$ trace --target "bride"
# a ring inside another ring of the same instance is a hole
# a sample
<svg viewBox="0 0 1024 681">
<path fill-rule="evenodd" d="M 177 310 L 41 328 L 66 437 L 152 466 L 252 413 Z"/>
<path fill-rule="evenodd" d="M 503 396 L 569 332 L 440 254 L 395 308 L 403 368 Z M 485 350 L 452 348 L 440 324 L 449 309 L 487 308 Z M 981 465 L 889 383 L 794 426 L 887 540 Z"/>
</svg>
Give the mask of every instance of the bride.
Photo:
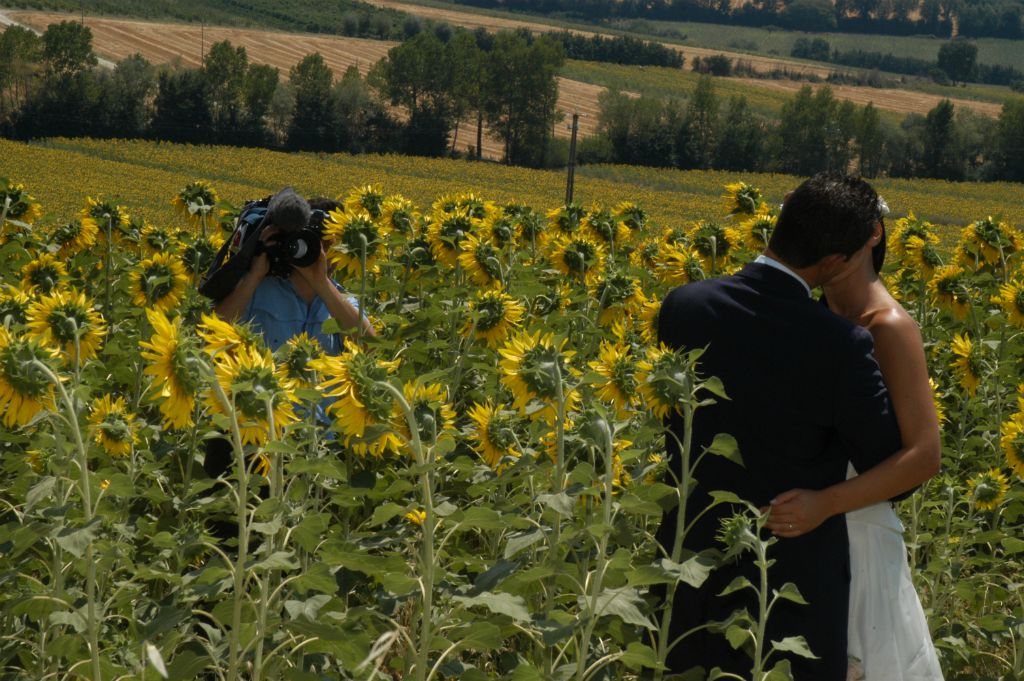
<svg viewBox="0 0 1024 681">
<path fill-rule="evenodd" d="M 938 471 L 940 456 L 939 428 L 920 332 L 915 322 L 892 296 L 878 277 L 885 255 L 885 230 L 881 218 L 866 247 L 851 257 L 859 259 L 862 265 L 850 268 L 847 275 L 824 286 L 825 299 L 833 312 L 869 330 L 875 342 L 875 356 L 890 394 L 904 448 L 874 468 L 857 475 L 851 466 L 847 481 L 819 491 L 795 489 L 775 497 L 767 526 L 779 537 L 796 537 L 813 529 L 833 514 L 846 512 L 851 556 L 851 573 L 848 644 L 849 666 L 848 681 L 942 681 L 943 677 L 918 595 L 912 584 L 901 523 L 889 500 L 911 488 L 923 477 L 919 461 L 933 461 L 932 475 Z M 880 214 L 888 213 L 887 207 L 879 197 Z"/>
</svg>

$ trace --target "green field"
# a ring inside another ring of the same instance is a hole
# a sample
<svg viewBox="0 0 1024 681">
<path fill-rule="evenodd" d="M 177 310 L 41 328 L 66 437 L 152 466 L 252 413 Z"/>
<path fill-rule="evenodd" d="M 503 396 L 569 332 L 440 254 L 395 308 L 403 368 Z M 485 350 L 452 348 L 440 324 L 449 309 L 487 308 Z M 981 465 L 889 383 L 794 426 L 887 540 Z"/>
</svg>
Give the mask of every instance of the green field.
<svg viewBox="0 0 1024 681">
<path fill-rule="evenodd" d="M 131 141 L 57 139 L 29 145 L 0 139 L 0 176 L 23 183 L 46 209 L 45 222 L 52 223 L 72 217 L 84 203 L 85 197 L 102 194 L 156 223 L 170 224 L 179 219 L 168 201 L 187 182 L 204 178 L 215 185 L 223 198 L 237 204 L 290 184 L 305 194 L 335 196 L 355 187 L 378 182 L 387 193 L 398 192 L 425 207 L 442 194 L 470 190 L 485 198 L 501 202 L 516 201 L 548 209 L 564 202 L 564 173 L 511 167 L 493 163 L 376 155 L 318 154 L 292 154 L 263 150 Z M 577 168 L 576 200 L 587 206 L 596 201 L 608 205 L 630 199 L 638 202 L 662 225 L 686 225 L 697 219 L 716 219 L 721 213 L 723 185 L 741 180 L 762 188 L 768 201 L 778 202 L 801 178 L 775 174 L 669 170 L 625 166 L 590 165 Z M 951 183 L 946 181 L 878 179 L 873 182 L 898 216 L 913 213 L 938 224 L 949 225 L 943 235 L 952 242 L 960 226 L 989 215 L 1001 215 L 1015 225 L 1024 225 L 1024 194 L 1018 185 L 1007 183 Z"/>
</svg>

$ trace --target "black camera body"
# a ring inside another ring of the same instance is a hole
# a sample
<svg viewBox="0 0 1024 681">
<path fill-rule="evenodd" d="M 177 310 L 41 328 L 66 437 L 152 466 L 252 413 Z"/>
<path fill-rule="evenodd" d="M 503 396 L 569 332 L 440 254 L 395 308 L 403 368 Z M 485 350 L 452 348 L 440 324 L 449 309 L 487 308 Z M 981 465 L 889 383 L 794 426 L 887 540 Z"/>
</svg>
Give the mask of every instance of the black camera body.
<svg viewBox="0 0 1024 681">
<path fill-rule="evenodd" d="M 326 214 L 321 211 L 316 210 L 312 212 L 309 224 L 297 231 L 279 231 L 268 241 L 272 243 L 258 242 L 256 253 L 266 252 L 270 261 L 270 275 L 287 278 L 294 267 L 307 267 L 316 262 L 321 253 L 322 247 L 323 225 Z"/>
<path fill-rule="evenodd" d="M 273 196 L 246 204 L 239 216 L 233 234 L 220 250 L 199 289 L 202 294 L 218 302 L 230 294 L 250 268 L 254 257 L 261 253 L 267 253 L 270 263 L 270 275 L 286 279 L 295 267 L 305 267 L 315 263 L 321 254 L 323 230 L 327 216 L 324 211 L 311 209 L 308 203 L 290 188 L 285 188 Z M 276 233 L 265 241 L 260 238 L 265 230 L 274 227 Z"/>
</svg>

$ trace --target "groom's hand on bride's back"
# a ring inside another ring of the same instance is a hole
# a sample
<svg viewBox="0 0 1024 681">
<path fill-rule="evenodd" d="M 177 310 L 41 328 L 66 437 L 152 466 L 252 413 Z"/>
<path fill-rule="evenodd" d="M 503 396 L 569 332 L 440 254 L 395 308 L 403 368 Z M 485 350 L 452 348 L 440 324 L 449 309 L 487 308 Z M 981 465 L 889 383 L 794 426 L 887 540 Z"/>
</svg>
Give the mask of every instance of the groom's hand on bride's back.
<svg viewBox="0 0 1024 681">
<path fill-rule="evenodd" d="M 777 536 L 787 538 L 797 537 L 812 531 L 834 514 L 827 492 L 804 489 L 792 489 L 777 496 L 771 501 L 771 505 L 760 510 L 769 514 L 765 527 Z"/>
</svg>

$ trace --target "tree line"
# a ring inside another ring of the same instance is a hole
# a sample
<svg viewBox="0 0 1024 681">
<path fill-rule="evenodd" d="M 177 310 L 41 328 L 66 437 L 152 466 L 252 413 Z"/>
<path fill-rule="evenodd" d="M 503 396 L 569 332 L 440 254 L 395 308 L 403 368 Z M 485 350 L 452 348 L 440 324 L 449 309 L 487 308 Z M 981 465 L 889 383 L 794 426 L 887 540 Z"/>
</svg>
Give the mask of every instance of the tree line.
<svg viewBox="0 0 1024 681">
<path fill-rule="evenodd" d="M 791 56 L 801 58 L 847 66 L 925 77 L 942 84 L 961 82 L 979 82 L 989 84 L 1010 86 L 1016 89 L 1024 89 L 1024 73 L 1012 66 L 981 64 L 977 62 L 978 48 L 974 42 L 961 39 L 951 40 L 940 46 L 936 60 L 931 60 L 914 57 L 898 57 L 892 54 L 857 50 L 842 51 L 832 50 L 828 41 L 822 38 L 797 38 L 791 49 Z"/>
<path fill-rule="evenodd" d="M 13 25 L 0 34 L 0 133 L 22 139 L 55 136 L 133 137 L 189 143 L 211 143 L 314 151 L 391 152 L 426 155 L 454 154 L 458 140 L 458 122 L 470 114 L 504 144 L 505 158 L 510 163 L 537 166 L 550 163 L 557 88 L 556 73 L 565 60 L 560 42 L 522 32 L 490 34 L 484 31 L 421 32 L 395 47 L 364 77 L 352 66 L 338 80 L 319 52 L 307 55 L 291 68 L 285 81 L 274 66 L 250 63 L 245 49 L 224 41 L 211 46 L 200 68 L 156 67 L 137 54 L 121 61 L 111 70 L 98 68 L 90 28 L 74 21 L 50 25 L 42 36 Z M 476 137 L 474 153 L 479 156 L 481 138 Z"/>
<path fill-rule="evenodd" d="M 893 0 L 889 2 L 874 0 L 757 0 L 743 3 L 733 3 L 726 0 L 454 0 L 462 4 L 557 16 L 596 23 L 619 18 L 719 23 L 764 27 L 778 27 L 806 31 L 831 31 L 904 35 L 929 34 L 939 37 L 950 37 L 955 22 L 960 36 L 1018 39 L 1024 37 L 1024 2 L 1020 0 L 971 0 L 967 2 L 951 2 L 947 0 Z"/>
<path fill-rule="evenodd" d="M 734 96 L 723 102 L 715 92 L 712 76 L 702 76 L 688 101 L 631 96 L 608 91 L 600 98 L 599 134 L 581 142 L 580 163 L 618 163 L 687 169 L 714 169 L 749 172 L 778 172 L 807 176 L 824 169 L 854 170 L 866 176 L 923 177 L 951 180 L 995 180 L 1024 181 L 1024 98 L 1006 102 L 997 121 L 964 109 L 957 110 L 949 100 L 943 100 L 925 115 L 909 114 L 897 125 L 888 124 L 871 103 L 859 108 L 851 102 L 837 99 L 830 88 L 805 86 L 784 104 L 778 120 L 771 120 L 754 112 L 744 96 Z"/>
</svg>

